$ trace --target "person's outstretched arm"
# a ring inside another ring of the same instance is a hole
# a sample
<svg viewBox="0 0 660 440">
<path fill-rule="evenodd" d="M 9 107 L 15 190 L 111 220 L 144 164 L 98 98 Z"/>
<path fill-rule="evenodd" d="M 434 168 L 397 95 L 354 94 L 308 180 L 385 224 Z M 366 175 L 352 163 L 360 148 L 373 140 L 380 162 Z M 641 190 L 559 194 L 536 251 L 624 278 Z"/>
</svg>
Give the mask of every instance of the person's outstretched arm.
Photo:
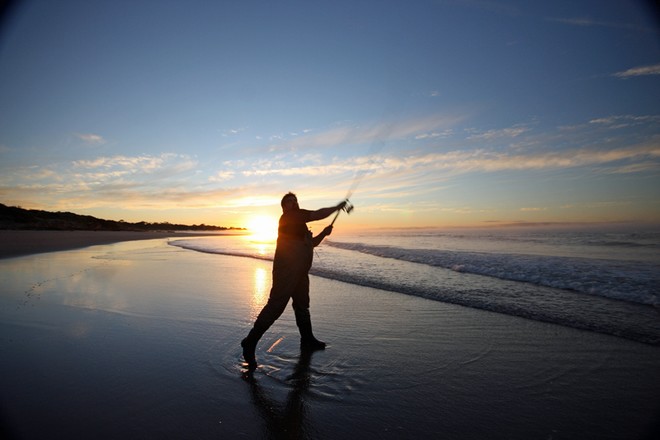
<svg viewBox="0 0 660 440">
<path fill-rule="evenodd" d="M 323 229 L 321 233 L 312 239 L 313 247 L 317 246 L 322 242 L 325 237 L 331 234 L 333 227 L 334 226 L 330 225 Z"/>
<path fill-rule="evenodd" d="M 347 202 L 343 201 L 337 205 L 333 207 L 322 208 L 314 211 L 310 211 L 310 221 L 315 221 L 324 219 L 328 217 L 335 212 L 345 207 Z"/>
</svg>

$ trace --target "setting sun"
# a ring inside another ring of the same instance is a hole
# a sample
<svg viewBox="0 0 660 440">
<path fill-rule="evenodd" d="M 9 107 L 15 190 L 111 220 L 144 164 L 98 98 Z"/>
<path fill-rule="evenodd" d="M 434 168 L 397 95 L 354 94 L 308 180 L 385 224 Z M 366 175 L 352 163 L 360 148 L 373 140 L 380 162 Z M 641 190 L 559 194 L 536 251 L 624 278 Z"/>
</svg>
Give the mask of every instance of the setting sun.
<svg viewBox="0 0 660 440">
<path fill-rule="evenodd" d="M 273 241 L 277 238 L 278 222 L 274 217 L 265 215 L 251 217 L 248 221 L 248 229 L 251 234 L 251 236 L 254 240 L 263 241 Z"/>
</svg>

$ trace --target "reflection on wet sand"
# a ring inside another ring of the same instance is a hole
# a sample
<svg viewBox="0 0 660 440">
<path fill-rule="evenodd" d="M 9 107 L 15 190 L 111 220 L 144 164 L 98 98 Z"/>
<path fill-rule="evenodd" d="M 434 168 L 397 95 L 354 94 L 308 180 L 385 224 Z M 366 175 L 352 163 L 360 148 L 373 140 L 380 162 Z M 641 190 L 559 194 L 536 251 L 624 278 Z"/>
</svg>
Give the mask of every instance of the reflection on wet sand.
<svg viewBox="0 0 660 440">
<path fill-rule="evenodd" d="M 250 309 L 251 319 L 254 320 L 267 301 L 269 292 L 270 278 L 266 269 L 262 267 L 257 267 L 254 269 L 253 282 L 253 288 Z"/>
<path fill-rule="evenodd" d="M 311 382 L 310 363 L 313 352 L 308 350 L 303 350 L 293 373 L 287 380 L 292 387 L 287 396 L 286 401 L 282 403 L 275 400 L 262 388 L 254 377 L 254 372 L 250 371 L 244 372 L 242 377 L 249 384 L 253 403 L 264 421 L 264 437 L 272 439 L 302 439 L 313 438 L 313 431 L 307 416 L 306 400 L 305 398 Z"/>
</svg>

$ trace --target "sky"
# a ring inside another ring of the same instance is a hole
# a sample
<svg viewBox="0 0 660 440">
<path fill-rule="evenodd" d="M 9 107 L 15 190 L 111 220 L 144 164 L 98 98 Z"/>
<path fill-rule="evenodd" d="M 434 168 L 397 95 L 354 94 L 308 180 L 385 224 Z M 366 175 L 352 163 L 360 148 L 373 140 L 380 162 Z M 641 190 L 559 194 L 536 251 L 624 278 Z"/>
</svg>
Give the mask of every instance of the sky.
<svg viewBox="0 0 660 440">
<path fill-rule="evenodd" d="M 182 223 L 242 227 L 259 217 L 278 218 L 282 194 L 296 192 L 302 208 L 313 209 L 335 205 L 349 194 L 356 210 L 336 224 L 346 228 L 377 227 L 466 227 L 623 225 L 660 228 L 660 20 L 650 1 L 613 0 L 532 2 L 525 0 L 353 0 L 315 1 L 25 0 L 14 5 L 4 17 L 0 38 L 0 203 L 32 209 L 75 212 L 114 220 Z"/>
</svg>

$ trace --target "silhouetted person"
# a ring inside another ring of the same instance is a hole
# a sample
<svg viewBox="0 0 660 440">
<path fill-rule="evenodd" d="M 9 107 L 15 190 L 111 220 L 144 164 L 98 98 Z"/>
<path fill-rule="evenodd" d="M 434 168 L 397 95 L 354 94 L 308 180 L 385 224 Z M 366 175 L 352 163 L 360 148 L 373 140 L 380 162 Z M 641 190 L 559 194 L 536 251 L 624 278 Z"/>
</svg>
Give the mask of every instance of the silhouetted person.
<svg viewBox="0 0 660 440">
<path fill-rule="evenodd" d="M 277 242 L 272 271 L 272 286 L 268 301 L 260 313 L 247 337 L 241 341 L 243 356 L 250 369 L 255 369 L 257 365 L 255 355 L 256 345 L 261 337 L 282 314 L 291 298 L 296 320 L 300 333 L 302 350 L 322 350 L 327 345 L 313 336 L 309 307 L 309 282 L 308 273 L 311 267 L 313 258 L 313 247 L 318 246 L 326 236 L 331 234 L 332 226 L 325 227 L 315 238 L 308 229 L 306 223 L 326 218 L 336 211 L 346 208 L 346 201 L 334 206 L 311 211 L 300 208 L 295 194 L 287 193 L 281 200 L 283 213 L 279 221 Z"/>
</svg>

